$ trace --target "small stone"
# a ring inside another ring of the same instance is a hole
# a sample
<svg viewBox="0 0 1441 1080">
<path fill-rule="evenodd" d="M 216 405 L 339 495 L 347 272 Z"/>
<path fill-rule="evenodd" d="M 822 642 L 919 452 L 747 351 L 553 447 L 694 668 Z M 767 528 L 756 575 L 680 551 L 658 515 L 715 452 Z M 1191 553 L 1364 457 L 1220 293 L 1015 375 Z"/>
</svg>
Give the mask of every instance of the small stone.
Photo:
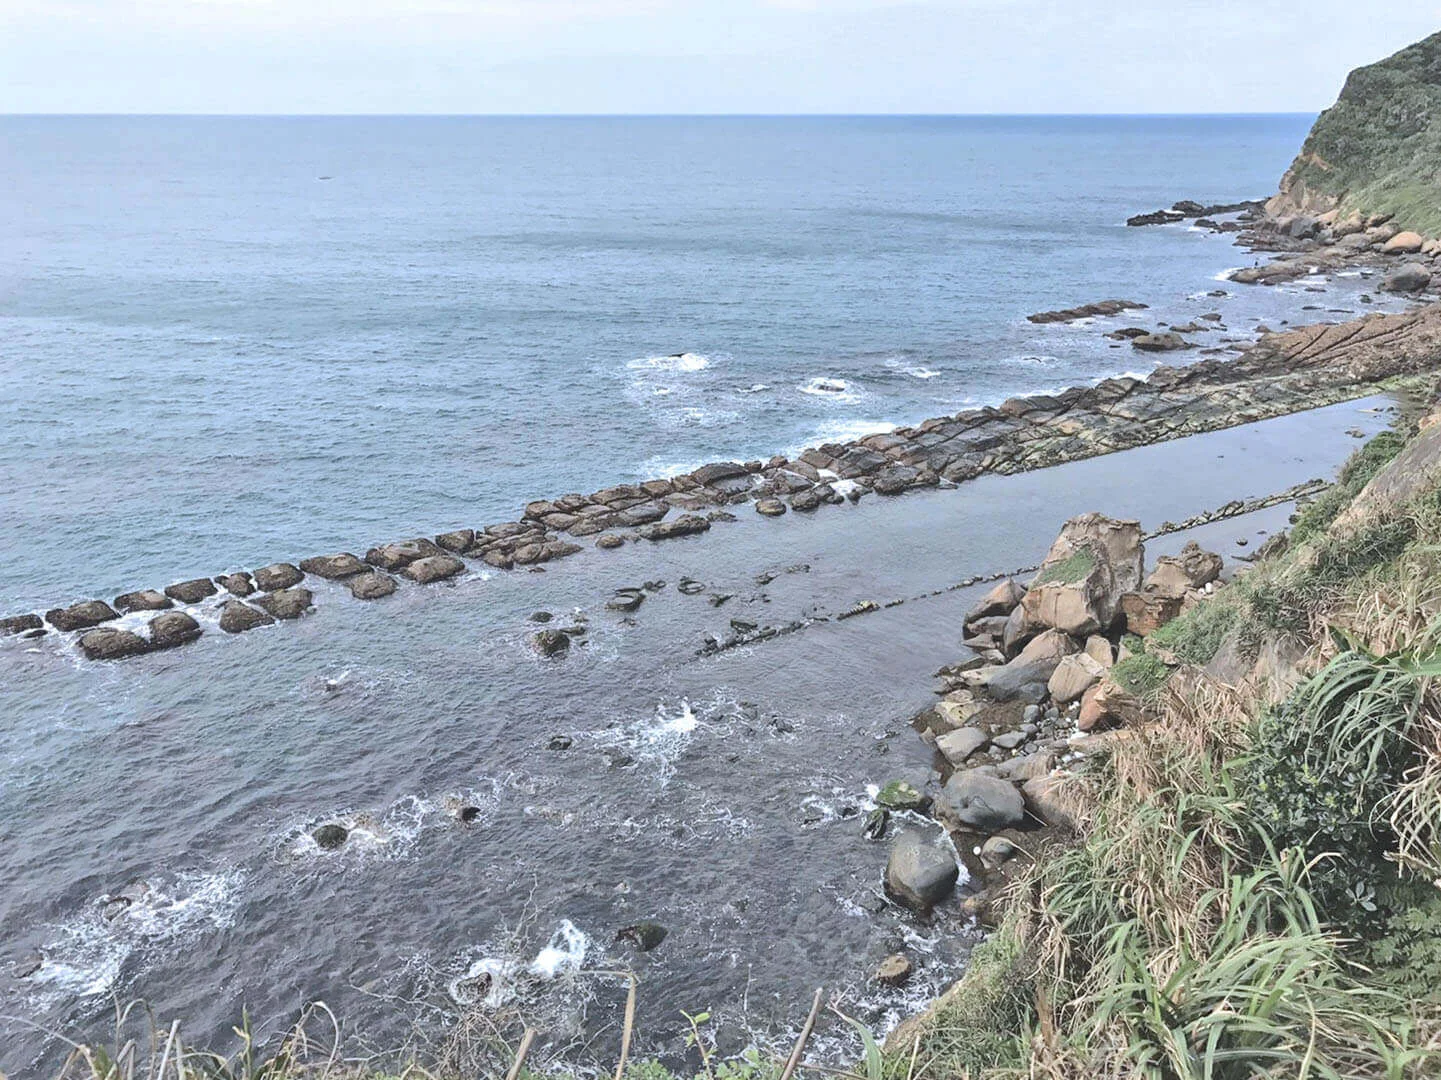
<svg viewBox="0 0 1441 1080">
<path fill-rule="evenodd" d="M 983 865 L 989 869 L 996 869 L 1020 851 L 1012 841 L 1002 836 L 992 836 L 985 841 L 981 848 L 980 857 Z"/>
<path fill-rule="evenodd" d="M 600 549 L 613 549 L 621 547 L 624 543 L 624 539 L 621 535 L 613 533 L 606 533 L 599 536 L 595 542 L 595 546 Z"/>
<path fill-rule="evenodd" d="M 875 981 L 890 986 L 900 986 L 906 983 L 911 976 L 913 969 L 911 961 L 903 954 L 897 953 L 886 957 L 877 966 L 874 976 Z"/>
</svg>

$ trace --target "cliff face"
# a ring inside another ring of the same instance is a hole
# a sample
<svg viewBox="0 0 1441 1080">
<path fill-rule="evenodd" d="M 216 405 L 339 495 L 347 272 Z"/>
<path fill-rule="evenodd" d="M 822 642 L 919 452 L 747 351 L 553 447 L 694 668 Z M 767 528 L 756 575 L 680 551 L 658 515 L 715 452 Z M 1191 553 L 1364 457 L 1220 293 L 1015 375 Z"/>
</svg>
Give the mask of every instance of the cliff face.
<svg viewBox="0 0 1441 1080">
<path fill-rule="evenodd" d="M 1441 235 L 1441 35 L 1440 31 L 1382 61 L 1351 71 L 1336 103 L 1319 117 L 1267 209 L 1278 216 L 1299 213 L 1317 214 L 1337 209 L 1344 215 L 1392 214 L 1398 226 L 1433 236 Z"/>
</svg>

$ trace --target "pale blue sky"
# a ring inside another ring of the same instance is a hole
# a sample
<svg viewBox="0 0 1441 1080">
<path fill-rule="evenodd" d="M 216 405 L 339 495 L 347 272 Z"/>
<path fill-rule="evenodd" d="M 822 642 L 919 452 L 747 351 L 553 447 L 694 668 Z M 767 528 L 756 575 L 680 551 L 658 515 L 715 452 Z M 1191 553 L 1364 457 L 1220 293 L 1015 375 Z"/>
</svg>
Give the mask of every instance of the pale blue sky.
<svg viewBox="0 0 1441 1080">
<path fill-rule="evenodd" d="M 1431 0 L 937 0 L 128 0 L 0 0 L 0 112 L 560 113 L 1031 112 L 1148 112 L 1315 111 L 1332 102 L 1348 69 L 1379 58 L 1441 27 L 1441 4 Z"/>
</svg>

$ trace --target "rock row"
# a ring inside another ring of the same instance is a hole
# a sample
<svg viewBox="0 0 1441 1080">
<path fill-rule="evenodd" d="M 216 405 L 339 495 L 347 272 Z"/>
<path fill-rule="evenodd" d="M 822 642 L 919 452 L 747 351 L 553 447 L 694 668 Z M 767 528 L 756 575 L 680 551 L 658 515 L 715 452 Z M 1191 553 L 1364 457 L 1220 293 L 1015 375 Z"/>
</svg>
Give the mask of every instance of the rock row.
<svg viewBox="0 0 1441 1080">
<path fill-rule="evenodd" d="M 360 600 L 378 600 L 398 590 L 397 575 L 421 586 L 463 574 L 469 560 L 502 570 L 533 566 L 580 552 L 582 538 L 605 550 L 631 542 L 656 542 L 704 533 L 717 521 L 735 520 L 729 508 L 749 503 L 766 518 L 856 500 L 868 493 L 892 496 L 917 488 L 952 485 L 985 473 L 1016 473 L 1305 410 L 1369 394 L 1404 378 L 1436 370 L 1441 354 L 1441 303 L 1399 314 L 1375 315 L 1341 325 L 1325 324 L 1265 336 L 1236 360 L 1207 359 L 1184 367 L 1158 366 L 1147 379 L 1120 377 L 1054 394 L 1023 397 L 847 442 L 827 443 L 790 458 L 708 464 L 688 474 L 531 502 L 517 520 L 377 545 L 361 557 L 345 552 L 198 579 L 125 593 L 110 603 L 92 598 L 64 607 L 0 619 L 0 636 L 82 631 L 78 646 L 91 659 L 117 659 L 193 641 L 201 630 L 157 615 L 148 622 L 148 635 L 108 625 L 127 613 L 156 611 L 205 602 L 221 593 L 219 628 L 233 634 L 301 616 L 313 608 L 314 594 L 300 585 L 307 575 L 343 583 Z"/>
</svg>

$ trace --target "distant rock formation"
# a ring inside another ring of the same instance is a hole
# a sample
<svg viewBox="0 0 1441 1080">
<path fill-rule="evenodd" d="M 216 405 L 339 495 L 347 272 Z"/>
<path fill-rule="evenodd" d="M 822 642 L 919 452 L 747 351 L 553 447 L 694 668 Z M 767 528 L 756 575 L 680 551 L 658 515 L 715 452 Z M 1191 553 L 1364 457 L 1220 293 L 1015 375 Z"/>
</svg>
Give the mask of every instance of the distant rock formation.
<svg viewBox="0 0 1441 1080">
<path fill-rule="evenodd" d="M 1441 35 L 1440 31 L 1382 61 L 1351 71 L 1336 103 L 1320 115 L 1266 210 L 1274 217 L 1335 214 L 1342 220 L 1352 216 L 1362 224 L 1388 218 L 1397 226 L 1429 236 L 1441 236 Z"/>
</svg>

